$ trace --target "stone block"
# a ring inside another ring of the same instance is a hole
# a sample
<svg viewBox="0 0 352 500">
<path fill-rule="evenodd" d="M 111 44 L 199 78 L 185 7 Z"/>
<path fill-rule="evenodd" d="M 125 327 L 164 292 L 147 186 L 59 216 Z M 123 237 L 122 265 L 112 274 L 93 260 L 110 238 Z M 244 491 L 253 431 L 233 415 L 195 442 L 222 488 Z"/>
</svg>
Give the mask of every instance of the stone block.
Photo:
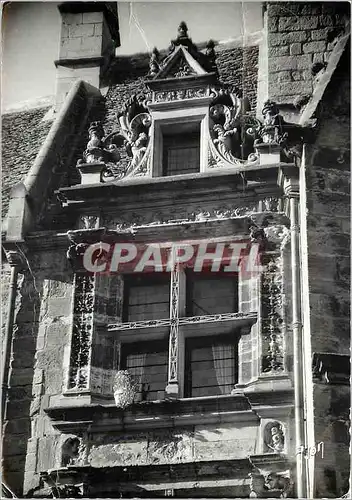
<svg viewBox="0 0 352 500">
<path fill-rule="evenodd" d="M 51 468 L 55 468 L 60 466 L 59 459 L 60 452 L 59 448 L 60 440 L 60 436 L 46 436 L 38 440 L 38 454 L 37 471 L 43 471 L 47 470 Z"/>
<path fill-rule="evenodd" d="M 303 76 L 303 71 L 301 70 L 291 71 L 291 76 L 293 81 L 299 81 L 304 79 Z"/>
<path fill-rule="evenodd" d="M 7 456 L 3 455 L 3 469 L 7 472 L 20 472 L 22 475 L 25 468 L 25 455 Z"/>
<path fill-rule="evenodd" d="M 280 17 L 279 22 L 279 31 L 292 31 L 309 30 L 316 29 L 318 25 L 318 17 L 310 16 L 292 16 L 288 17 Z"/>
<path fill-rule="evenodd" d="M 32 385 L 28 385 L 26 386 L 13 387 L 8 390 L 8 399 L 12 401 L 23 400 L 30 399 L 32 395 Z"/>
<path fill-rule="evenodd" d="M 89 453 L 88 460 L 89 464 L 94 467 L 115 466 L 142 465 L 147 464 L 147 453 L 148 443 L 146 439 L 140 439 L 136 436 L 135 440 L 128 441 L 121 439 L 117 442 L 109 443 L 99 446 L 92 446 L 92 447 Z"/>
<path fill-rule="evenodd" d="M 195 442 L 194 445 L 194 461 L 213 460 L 226 460 L 244 458 L 255 453 L 255 440 L 247 439 L 238 439 L 234 440 L 212 442 L 210 447 L 209 443 Z"/>
<path fill-rule="evenodd" d="M 103 30 L 103 24 L 101 23 L 98 23 L 94 24 L 94 35 L 97 36 L 102 36 Z"/>
<path fill-rule="evenodd" d="M 33 371 L 34 373 L 33 367 L 29 368 L 18 368 L 18 369 L 11 372 L 10 377 L 10 381 L 9 383 L 10 387 L 22 386 L 31 385 L 33 381 Z"/>
<path fill-rule="evenodd" d="M 277 81 L 280 82 L 284 82 L 291 81 L 291 72 L 289 71 L 283 71 L 275 74 L 275 78 L 277 78 Z"/>
<path fill-rule="evenodd" d="M 269 57 L 273 57 L 289 55 L 289 45 L 281 45 L 283 46 L 269 47 L 268 52 Z"/>
<path fill-rule="evenodd" d="M 304 54 L 306 55 L 294 56 L 289 56 L 285 57 L 285 56 L 275 58 L 269 60 L 269 71 L 273 72 L 278 71 L 290 70 L 305 69 L 309 68 L 311 64 L 312 58 L 310 54 Z"/>
<path fill-rule="evenodd" d="M 321 40 L 327 40 L 329 32 L 332 31 L 328 28 L 321 28 L 323 29 L 313 30 L 312 30 L 310 35 L 312 41 Z"/>
<path fill-rule="evenodd" d="M 83 13 L 83 24 L 98 23 L 102 23 L 103 21 L 103 12 L 101 11 L 99 12 L 87 12 Z"/>
<path fill-rule="evenodd" d="M 81 24 L 83 19 L 83 14 L 81 13 L 64 13 L 62 16 L 63 23 L 67 25 Z"/>
<path fill-rule="evenodd" d="M 275 84 L 269 84 L 269 90 L 271 95 L 277 95 L 281 94 L 294 96 L 299 95 L 310 93 L 312 90 L 312 86 L 310 82 L 302 81 L 296 81 L 294 82 L 283 82 Z"/>
<path fill-rule="evenodd" d="M 80 54 L 86 56 L 101 56 L 102 48 L 102 37 L 100 36 L 94 36 L 96 35 L 83 39 L 80 48 Z"/>
<path fill-rule="evenodd" d="M 305 31 L 299 31 L 295 32 L 279 33 L 268 34 L 268 42 L 269 46 L 276 46 L 287 45 L 291 43 L 302 42 L 306 41 L 308 37 L 308 33 Z"/>
<path fill-rule="evenodd" d="M 320 16 L 319 17 L 319 27 L 329 27 L 334 26 L 335 22 L 335 20 L 333 16 L 331 15 L 322 15 Z"/>
<path fill-rule="evenodd" d="M 57 297 L 48 299 L 48 310 L 47 314 L 52 318 L 56 318 L 63 317 L 70 315 L 72 306 L 72 301 L 71 297 Z"/>
<path fill-rule="evenodd" d="M 297 42 L 290 45 L 290 54 L 293 55 L 298 55 L 302 53 L 302 44 Z"/>
<path fill-rule="evenodd" d="M 84 37 L 89 37 L 94 35 L 94 24 L 82 24 L 78 25 L 75 25 L 69 26 L 69 38 L 73 38 L 82 37 L 82 40 L 84 40 Z"/>
<path fill-rule="evenodd" d="M 27 434 L 21 435 L 20 434 L 16 435 L 16 438 L 8 434 L 6 434 L 3 440 L 3 456 L 5 457 L 12 456 L 10 457 L 21 455 L 25 455 L 27 450 L 27 446 L 28 436 Z"/>
<path fill-rule="evenodd" d="M 317 314 L 313 311 L 310 317 L 311 336 L 312 350 L 319 352 L 326 352 L 349 355 L 350 322 L 348 318 L 337 318 L 327 314 Z"/>
<path fill-rule="evenodd" d="M 37 458 L 37 457 L 36 453 L 28 453 L 26 456 L 25 467 L 25 471 L 28 472 L 36 472 Z"/>
<path fill-rule="evenodd" d="M 8 420 L 4 423 L 3 430 L 3 435 L 11 435 L 24 434 L 29 435 L 29 433 L 31 429 L 31 424 L 29 418 L 25 417 L 24 419 L 22 415 L 22 418 L 19 418 Z"/>
<path fill-rule="evenodd" d="M 62 367 L 63 357 L 64 351 L 64 347 L 54 347 L 51 349 L 47 349 L 43 351 L 37 353 L 37 368 L 44 369 L 46 373 L 49 370 L 57 369 Z"/>
<path fill-rule="evenodd" d="M 279 18 L 278 16 L 268 16 L 268 31 L 271 32 L 275 32 L 278 30 Z"/>
<path fill-rule="evenodd" d="M 310 307 L 312 312 L 316 315 L 324 315 L 322 314 L 330 315 L 333 317 L 339 318 L 349 317 L 350 311 L 350 307 L 349 298 L 342 294 L 338 296 L 326 294 L 312 293 L 310 295 Z"/>
<path fill-rule="evenodd" d="M 191 462 L 193 459 L 192 446 L 192 434 L 185 431 L 173 432 L 167 430 L 153 433 L 152 433 L 149 439 L 147 453 L 147 459 L 148 463 L 153 464 L 174 463 Z"/>
<path fill-rule="evenodd" d="M 313 53 L 324 52 L 326 48 L 326 42 L 324 41 L 313 41 L 315 42 L 311 42 L 305 43 L 303 45 L 303 52 L 306 53 Z"/>
</svg>

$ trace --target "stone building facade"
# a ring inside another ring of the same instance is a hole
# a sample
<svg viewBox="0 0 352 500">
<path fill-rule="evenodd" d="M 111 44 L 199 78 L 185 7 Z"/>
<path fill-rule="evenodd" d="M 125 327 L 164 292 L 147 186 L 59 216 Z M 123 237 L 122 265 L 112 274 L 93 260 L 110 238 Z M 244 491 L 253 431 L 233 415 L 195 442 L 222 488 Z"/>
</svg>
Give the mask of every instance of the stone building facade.
<svg viewBox="0 0 352 500">
<path fill-rule="evenodd" d="M 4 117 L 5 201 L 3 293 L 5 360 L 3 374 L 3 467 L 5 480 L 16 493 L 36 497 L 196 497 L 261 498 L 286 497 L 333 498 L 349 491 L 350 322 L 349 299 L 350 32 L 348 3 L 267 3 L 263 8 L 264 32 L 254 45 L 218 44 L 211 41 L 198 48 L 189 37 L 187 24 L 180 22 L 169 50 L 123 58 L 113 56 L 119 29 L 114 3 L 65 3 L 60 6 L 62 29 L 55 105 L 42 121 L 42 110 Z M 137 270 L 119 249 L 145 255 L 149 248 L 148 265 Z M 203 251 L 204 265 L 198 273 L 194 259 L 181 259 L 182 251 Z M 85 257 L 93 247 L 89 263 L 104 267 L 88 273 Z M 126 263 L 109 273 L 114 258 Z M 252 257 L 259 251 L 261 270 Z"/>
</svg>

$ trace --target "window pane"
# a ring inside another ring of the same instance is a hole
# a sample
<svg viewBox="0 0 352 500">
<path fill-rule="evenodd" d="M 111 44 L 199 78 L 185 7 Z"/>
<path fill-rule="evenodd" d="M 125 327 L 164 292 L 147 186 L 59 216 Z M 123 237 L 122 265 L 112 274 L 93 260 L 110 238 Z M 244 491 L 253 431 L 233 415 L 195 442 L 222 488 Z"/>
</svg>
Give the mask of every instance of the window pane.
<svg viewBox="0 0 352 500">
<path fill-rule="evenodd" d="M 229 337 L 220 337 L 189 339 L 186 342 L 186 385 L 185 389 L 186 397 L 191 397 L 208 396 L 226 394 L 230 394 L 237 380 L 237 339 L 235 336 Z"/>
<path fill-rule="evenodd" d="M 122 348 L 121 364 L 123 369 L 128 369 L 138 386 L 138 392 L 135 401 L 144 401 L 160 399 L 164 399 L 164 393 L 167 382 L 168 352 L 168 343 L 166 339 L 162 341 L 158 341 L 142 342 L 132 345 L 125 344 Z"/>
<path fill-rule="evenodd" d="M 139 321 L 168 318 L 170 305 L 170 290 L 169 277 L 162 276 L 150 278 L 146 275 L 141 277 L 130 277 L 125 280 L 124 307 L 124 321 Z"/>
<path fill-rule="evenodd" d="M 200 170 L 200 133 L 190 133 L 188 134 L 177 134 L 171 137 L 164 137 L 163 168 L 164 174 L 165 176 L 176 175 L 199 172 Z"/>
<path fill-rule="evenodd" d="M 238 312 L 238 279 L 234 276 L 221 277 L 198 274 L 189 272 L 187 276 L 187 316 L 192 316 Z"/>
</svg>

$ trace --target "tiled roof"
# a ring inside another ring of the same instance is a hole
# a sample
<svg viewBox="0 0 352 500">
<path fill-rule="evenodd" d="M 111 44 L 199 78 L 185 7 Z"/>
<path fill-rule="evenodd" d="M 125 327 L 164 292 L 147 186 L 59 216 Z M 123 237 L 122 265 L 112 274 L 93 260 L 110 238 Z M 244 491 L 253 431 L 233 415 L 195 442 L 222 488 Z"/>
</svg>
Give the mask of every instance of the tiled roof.
<svg viewBox="0 0 352 500">
<path fill-rule="evenodd" d="M 24 180 L 26 175 L 34 161 L 48 133 L 52 123 L 51 121 L 42 121 L 43 117 L 49 108 L 41 108 L 28 111 L 19 112 L 8 114 L 2 116 L 2 217 L 6 216 L 9 200 L 11 188 L 16 184 Z"/>
</svg>

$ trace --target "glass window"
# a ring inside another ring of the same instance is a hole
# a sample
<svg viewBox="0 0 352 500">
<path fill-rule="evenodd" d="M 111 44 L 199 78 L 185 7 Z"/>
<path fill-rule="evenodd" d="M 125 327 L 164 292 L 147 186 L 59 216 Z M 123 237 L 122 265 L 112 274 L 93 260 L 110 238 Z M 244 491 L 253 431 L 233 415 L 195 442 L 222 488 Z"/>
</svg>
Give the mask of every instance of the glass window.
<svg viewBox="0 0 352 500">
<path fill-rule="evenodd" d="M 186 340 L 186 360 L 185 397 L 190 397 L 211 396 L 224 394 L 230 394 L 237 380 L 238 339 L 235 335 L 230 336 L 220 336 L 196 338 L 190 338 Z"/>
<path fill-rule="evenodd" d="M 124 312 L 123 316 L 125 322 L 140 321 L 169 318 L 170 304 L 170 280 L 169 275 L 156 273 L 155 275 L 134 275 L 125 277 L 124 294 Z"/>
<path fill-rule="evenodd" d="M 140 342 L 137 344 L 125 344 L 122 346 L 121 359 L 121 365 L 122 369 L 127 369 L 137 384 L 137 395 L 134 401 L 145 401 L 163 399 L 165 395 L 165 388 L 167 384 L 168 354 L 168 339 L 163 340 L 156 340 L 145 342 Z"/>
</svg>

